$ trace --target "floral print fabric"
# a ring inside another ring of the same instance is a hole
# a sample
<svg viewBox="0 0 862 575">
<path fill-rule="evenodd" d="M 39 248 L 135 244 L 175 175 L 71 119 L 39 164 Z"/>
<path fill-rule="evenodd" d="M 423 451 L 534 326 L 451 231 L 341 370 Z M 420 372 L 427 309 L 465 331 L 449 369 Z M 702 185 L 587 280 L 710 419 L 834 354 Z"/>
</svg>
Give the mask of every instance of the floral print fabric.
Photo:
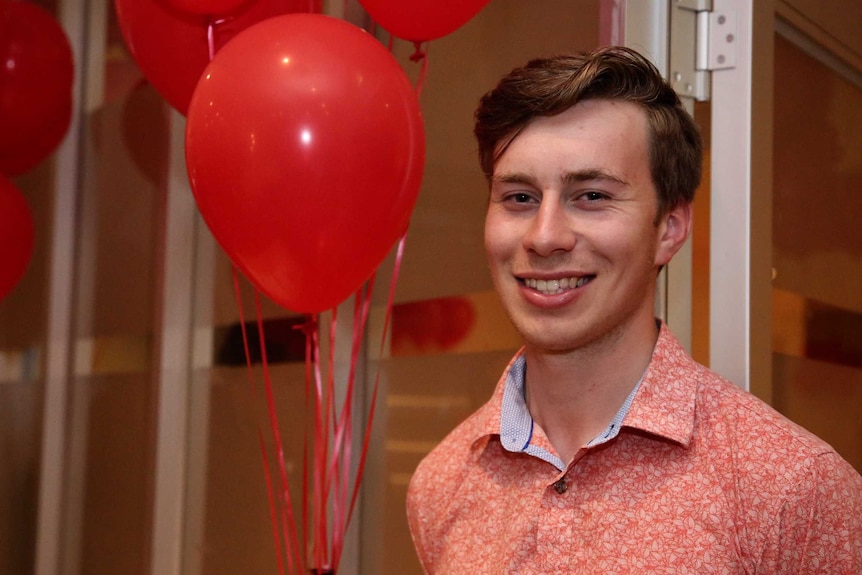
<svg viewBox="0 0 862 575">
<path fill-rule="evenodd" d="M 801 574 L 862 575 L 862 477 L 828 445 L 789 421 L 761 401 L 693 361 L 663 324 L 653 357 L 617 437 L 599 446 L 582 448 L 564 471 L 530 454 L 506 451 L 498 440 L 505 372 L 491 400 L 452 432 L 417 468 L 408 491 L 407 513 L 418 556 L 427 574 L 468 574 Z M 531 441 L 553 451 L 538 425 Z"/>
</svg>

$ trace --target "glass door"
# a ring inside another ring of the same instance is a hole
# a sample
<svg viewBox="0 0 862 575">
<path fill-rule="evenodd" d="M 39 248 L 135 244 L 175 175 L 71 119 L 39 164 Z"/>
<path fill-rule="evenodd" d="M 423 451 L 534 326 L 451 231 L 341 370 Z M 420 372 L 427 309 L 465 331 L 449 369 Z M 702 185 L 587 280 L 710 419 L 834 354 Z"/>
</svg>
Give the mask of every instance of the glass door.
<svg viewBox="0 0 862 575">
<path fill-rule="evenodd" d="M 778 410 L 832 444 L 857 469 L 862 468 L 862 434 L 857 413 L 862 391 L 858 342 L 860 326 L 860 237 L 855 218 L 860 211 L 857 178 L 860 166 L 859 120 L 862 108 L 862 45 L 856 32 L 862 12 L 857 2 L 837 1 L 826 4 L 807 0 L 780 0 L 760 3 L 714 0 L 715 9 L 729 9 L 739 18 L 737 68 L 713 73 L 712 114 L 712 231 L 710 340 L 711 366 L 773 405 Z"/>
<path fill-rule="evenodd" d="M 862 230 L 857 221 L 862 211 L 862 143 L 857 136 L 862 130 L 862 74 L 784 20 L 780 20 L 775 36 L 775 74 L 774 143 L 772 330 L 773 372 L 772 395 L 775 408 L 832 444 L 841 455 L 862 472 L 862 423 L 857 415 L 862 401 L 862 255 Z"/>
</svg>

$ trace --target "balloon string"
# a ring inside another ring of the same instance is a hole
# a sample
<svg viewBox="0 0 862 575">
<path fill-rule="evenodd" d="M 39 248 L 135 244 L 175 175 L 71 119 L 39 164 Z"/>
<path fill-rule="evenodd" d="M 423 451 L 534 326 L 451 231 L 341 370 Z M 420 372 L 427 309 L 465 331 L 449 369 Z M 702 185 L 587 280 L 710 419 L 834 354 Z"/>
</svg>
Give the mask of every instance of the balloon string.
<svg viewBox="0 0 862 575">
<path fill-rule="evenodd" d="M 320 352 L 319 331 L 315 330 L 312 334 L 313 347 L 314 389 L 314 436 L 312 470 L 313 476 L 312 510 L 311 514 L 312 524 L 309 528 L 312 532 L 311 542 L 312 546 L 311 551 L 316 570 L 320 568 L 326 564 L 326 551 L 324 547 L 326 539 L 326 507 L 324 493 L 325 482 L 326 430 L 323 423 L 325 416 L 324 392 L 320 366 Z"/>
<path fill-rule="evenodd" d="M 279 536 L 279 524 L 273 490 L 270 467 L 269 467 L 265 444 L 262 434 L 258 427 L 258 438 L 264 467 L 264 471 L 266 482 L 269 507 L 273 534 L 274 544 L 276 551 L 278 570 L 279 575 L 285 575 L 284 564 L 282 553 L 281 540 Z"/>
<path fill-rule="evenodd" d="M 243 308 L 239 283 L 239 279 L 236 267 L 232 265 L 232 275 L 234 291 L 237 302 L 243 344 L 246 361 L 247 373 L 250 387 L 253 397 L 257 396 L 254 384 L 254 378 L 247 332 Z"/>
<path fill-rule="evenodd" d="M 327 358 L 327 381 L 325 399 L 322 450 L 319 461 L 321 476 L 321 487 L 319 500 L 321 521 L 319 531 L 319 541 L 320 557 L 317 568 L 328 568 L 329 561 L 328 544 L 329 523 L 327 509 L 333 487 L 333 478 L 327 465 L 329 454 L 330 430 L 334 427 L 337 420 L 336 414 L 335 391 L 335 372 L 334 374 L 338 308 L 332 309 L 329 331 L 329 352 Z M 333 447 L 333 454 L 337 454 L 337 450 Z"/>
<path fill-rule="evenodd" d="M 280 431 L 267 356 L 259 292 L 255 289 L 255 305 L 257 317 L 257 323 L 265 385 L 267 405 L 271 429 L 276 448 L 278 467 L 281 483 L 281 496 L 280 500 L 283 506 L 282 520 L 289 565 L 293 565 L 294 557 L 298 557 L 298 544 L 295 519 L 290 494 L 284 454 L 284 449 Z"/>
<path fill-rule="evenodd" d="M 359 492 L 360 483 L 363 476 L 371 438 L 372 426 L 378 395 L 382 363 L 394 302 L 394 296 L 398 278 L 400 272 L 407 235 L 406 229 L 398 243 L 387 302 L 379 353 L 379 359 L 370 403 L 362 449 L 358 466 L 356 482 L 355 481 L 348 512 L 347 521 L 348 525 L 354 511 Z"/>
<path fill-rule="evenodd" d="M 208 58 L 210 62 L 214 59 L 216 51 L 215 38 L 215 27 L 231 19 L 228 17 L 223 18 L 209 18 L 207 25 L 207 34 L 208 54 Z"/>
<path fill-rule="evenodd" d="M 346 430 L 344 428 L 345 415 L 349 410 L 349 397 L 351 393 L 349 382 L 350 378 L 348 374 L 348 383 L 342 408 L 341 416 L 338 415 L 334 399 L 332 404 L 333 425 L 334 429 L 333 448 L 328 470 L 326 492 L 328 501 L 330 492 L 332 496 L 332 551 L 333 563 L 341 544 L 341 538 L 339 534 L 341 517 L 341 505 L 340 500 L 342 488 L 342 476 L 340 472 L 344 464 L 343 442 Z M 330 375 L 334 374 L 335 338 L 336 331 L 335 327 L 336 321 L 334 309 L 332 318 L 330 341 Z M 330 392 L 334 398 L 334 384 L 330 390 Z"/>
<path fill-rule="evenodd" d="M 257 430 L 260 445 L 266 483 L 268 499 L 272 524 L 272 528 L 279 574 L 285 575 L 283 553 L 279 528 L 277 509 L 266 450 L 259 424 Z M 248 335 L 244 314 L 237 270 L 235 266 L 231 267 L 234 292 L 237 303 L 247 372 L 252 397 L 256 397 L 256 391 L 254 383 L 254 374 L 251 359 Z"/>
<path fill-rule="evenodd" d="M 329 450 L 330 432 L 336 432 L 338 419 L 337 412 L 335 381 L 335 358 L 338 308 L 333 308 L 330 325 L 330 342 L 328 360 L 328 386 L 327 407 L 326 448 Z M 326 477 L 324 512 L 330 500 L 337 498 L 338 482 L 337 468 L 327 470 Z M 329 514 L 324 514 L 327 518 L 327 529 L 325 530 L 327 539 L 332 531 L 329 527 Z M 331 555 L 326 553 L 326 566 L 328 569 Z M 338 452 L 337 447 L 333 446 L 332 456 L 337 456 Z M 321 460 L 325 466 L 329 455 L 327 450 L 326 456 Z M 328 541 L 325 537 L 324 544 Z"/>
<path fill-rule="evenodd" d="M 291 572 L 294 572 L 293 553 L 287 540 L 282 549 L 278 518 L 281 514 L 282 525 L 290 525 L 290 529 L 285 526 L 284 533 L 286 539 L 289 532 L 295 533 L 295 522 L 292 517 L 286 517 L 283 511 L 279 514 L 273 487 L 268 459 L 261 429 L 258 424 L 257 432 L 261 449 L 262 461 L 264 468 L 270 512 L 277 559 L 280 575 L 284 575 L 284 559 L 282 555 L 286 555 Z M 239 275 L 235 266 L 232 266 L 232 280 L 240 322 L 241 331 L 246 362 L 246 369 L 249 381 L 252 397 L 256 397 L 257 392 L 254 383 L 254 372 L 251 359 L 249 340 L 239 282 Z M 261 321 L 258 313 L 258 322 L 261 333 L 261 347 L 264 347 Z M 265 361 L 265 348 L 262 353 Z M 294 546 L 298 545 L 294 541 Z"/>
<path fill-rule="evenodd" d="M 326 489 L 327 499 L 329 501 L 329 494 L 332 493 L 332 549 L 333 565 L 341 544 L 341 539 L 339 532 L 341 508 L 340 501 L 342 478 L 339 472 L 343 465 L 342 452 L 345 430 L 343 426 L 346 412 L 349 408 L 350 384 L 348 375 L 348 383 L 343 404 L 341 418 L 337 413 L 337 407 L 332 402 L 334 431 L 333 446 L 331 460 L 328 464 L 328 469 Z M 333 313 L 330 335 L 330 349 L 329 362 L 330 378 L 333 379 L 334 369 L 334 359 L 336 343 L 335 338 L 336 332 L 335 328 L 337 308 Z M 330 390 L 330 395 L 334 396 L 334 384 Z"/>
<path fill-rule="evenodd" d="M 317 445 L 320 440 L 319 431 L 320 426 L 318 393 L 319 381 L 317 335 L 319 329 L 317 323 L 310 325 L 310 315 L 304 327 L 306 338 L 306 413 L 312 415 L 313 427 L 313 433 L 309 435 L 307 424 L 303 460 L 303 502 L 302 507 L 304 531 L 304 547 L 310 554 L 309 561 L 314 564 L 317 560 L 315 544 L 317 537 L 314 527 L 317 522 L 317 505 L 313 498 L 318 489 L 318 480 L 315 471 L 317 467 Z"/>
<path fill-rule="evenodd" d="M 313 368 L 315 360 L 314 335 L 318 330 L 317 316 L 308 314 L 304 324 L 298 327 L 304 331 L 306 343 L 305 358 L 305 414 L 311 413 L 311 385 L 313 377 Z M 304 427 L 302 491 L 302 498 L 301 507 L 303 531 L 303 549 L 309 549 L 309 483 L 310 479 L 309 456 L 309 438 L 307 421 Z"/>
<path fill-rule="evenodd" d="M 352 460 L 353 434 L 353 410 L 356 400 L 356 380 L 357 366 L 362 346 L 362 341 L 369 314 L 375 275 L 373 273 L 365 288 L 356 292 L 354 302 L 353 335 L 347 388 L 336 440 L 336 449 L 341 455 L 340 460 L 333 459 L 333 468 L 340 463 L 340 473 L 334 472 L 339 477 L 339 484 L 333 504 L 334 523 L 333 528 L 333 566 L 337 573 L 342 553 L 348 525 L 347 512 L 348 493 L 350 482 L 350 467 Z"/>
<path fill-rule="evenodd" d="M 207 25 L 207 32 L 208 54 L 208 60 L 211 62 L 214 58 L 215 53 L 214 30 L 214 23 L 211 19 Z"/>
</svg>

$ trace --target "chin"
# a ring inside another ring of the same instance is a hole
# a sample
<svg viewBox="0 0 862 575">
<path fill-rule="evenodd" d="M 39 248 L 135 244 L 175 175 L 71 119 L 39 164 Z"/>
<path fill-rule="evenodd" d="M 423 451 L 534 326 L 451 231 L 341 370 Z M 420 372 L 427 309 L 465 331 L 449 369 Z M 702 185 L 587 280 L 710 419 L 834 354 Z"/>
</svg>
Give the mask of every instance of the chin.
<svg viewBox="0 0 862 575">
<path fill-rule="evenodd" d="M 575 350 L 589 344 L 592 338 L 586 337 L 571 330 L 549 330 L 546 326 L 543 330 L 540 325 L 538 328 L 526 330 L 518 329 L 527 346 L 534 349 L 545 351 L 552 353 L 561 353 Z"/>
<path fill-rule="evenodd" d="M 527 345 L 536 350 L 551 354 L 561 354 L 593 348 L 597 350 L 606 346 L 612 346 L 621 339 L 624 330 L 620 324 L 608 326 L 597 325 L 588 330 L 578 329 L 573 326 L 557 326 L 557 329 L 550 330 L 546 327 L 539 326 L 535 329 L 520 332 Z"/>
</svg>

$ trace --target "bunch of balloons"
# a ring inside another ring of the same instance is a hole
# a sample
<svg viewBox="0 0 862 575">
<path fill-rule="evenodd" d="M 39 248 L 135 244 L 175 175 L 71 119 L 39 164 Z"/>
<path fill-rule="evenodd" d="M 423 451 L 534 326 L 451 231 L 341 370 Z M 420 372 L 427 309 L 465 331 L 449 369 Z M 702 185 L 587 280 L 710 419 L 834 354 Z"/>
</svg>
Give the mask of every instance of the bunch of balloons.
<svg viewBox="0 0 862 575">
<path fill-rule="evenodd" d="M 363 285 L 406 229 L 421 186 L 425 150 L 424 131 L 417 94 L 396 60 L 372 35 L 345 21 L 319 14 L 319 2 L 304 0 L 114 0 L 120 26 L 129 49 L 146 78 L 175 109 L 186 116 L 186 162 L 192 190 L 204 220 L 230 259 L 259 290 L 281 306 L 296 312 L 316 313 L 336 306 Z M 413 41 L 424 41 L 446 35 L 474 16 L 489 0 L 361 0 L 368 12 L 392 33 Z"/>
<path fill-rule="evenodd" d="M 417 97 L 398 64 L 370 35 L 350 24 L 318 14 L 322 0 L 114 0 L 118 19 L 126 44 L 146 78 L 170 105 L 188 117 L 186 150 L 189 178 L 203 217 L 230 258 L 263 293 L 290 310 L 313 313 L 338 305 L 370 276 L 406 228 L 419 191 L 424 163 L 424 131 Z M 72 113 L 73 57 L 66 34 L 50 13 L 26 0 L 0 0 L 0 174 L 15 176 L 29 171 L 53 152 L 68 131 Z M 372 18 L 396 36 L 418 43 L 451 33 L 479 12 L 489 0 L 359 0 Z M 12 270 L 32 248 L 32 239 L 3 250 L 0 298 L 14 285 Z M 19 232 L 33 227 L 8 221 L 24 212 L 11 210 L 0 213 L 0 227 Z M 0 175 L 0 189 L 10 198 L 15 187 Z"/>
<path fill-rule="evenodd" d="M 319 6 L 296 0 L 115 0 L 121 28 L 131 53 L 152 85 L 175 109 L 186 116 L 185 157 L 191 188 L 201 215 L 226 254 L 260 292 L 289 310 L 311 315 L 335 307 L 363 286 L 406 229 L 421 186 L 425 157 L 425 134 L 417 93 L 391 53 L 369 33 L 348 22 L 319 14 Z M 277 452 L 282 458 L 278 467 L 283 493 L 271 499 L 274 539 L 280 541 L 277 516 L 282 518 L 287 561 L 292 573 L 336 573 L 353 501 L 347 498 L 352 404 L 346 397 L 339 417 L 328 417 L 333 405 L 324 406 L 320 385 L 315 385 L 315 438 L 333 437 L 332 458 L 326 439 L 314 440 L 314 510 L 299 544 L 292 512 L 270 381 L 264 355 L 268 405 Z M 383 26 L 404 27 L 405 38 L 418 43 L 449 33 L 474 15 L 489 0 L 369 0 L 367 9 Z M 314 522 L 332 509 L 331 533 L 326 533 L 326 521 Z M 310 344 L 317 322 L 309 320 L 305 338 Z M 310 569 L 303 569 L 305 549 L 311 550 Z M 354 350 L 362 332 L 354 331 Z M 355 374 L 356 354 L 349 369 Z M 309 365 L 308 374 L 321 372 Z"/>
<path fill-rule="evenodd" d="M 37 5 L 21 0 L 0 0 L 0 299 L 4 298 L 23 276 L 32 254 L 34 233 L 32 217 L 25 198 L 8 178 L 28 172 L 51 154 L 60 143 L 68 130 L 73 108 L 72 89 L 74 70 L 72 51 L 66 34 L 52 14 Z"/>
</svg>

